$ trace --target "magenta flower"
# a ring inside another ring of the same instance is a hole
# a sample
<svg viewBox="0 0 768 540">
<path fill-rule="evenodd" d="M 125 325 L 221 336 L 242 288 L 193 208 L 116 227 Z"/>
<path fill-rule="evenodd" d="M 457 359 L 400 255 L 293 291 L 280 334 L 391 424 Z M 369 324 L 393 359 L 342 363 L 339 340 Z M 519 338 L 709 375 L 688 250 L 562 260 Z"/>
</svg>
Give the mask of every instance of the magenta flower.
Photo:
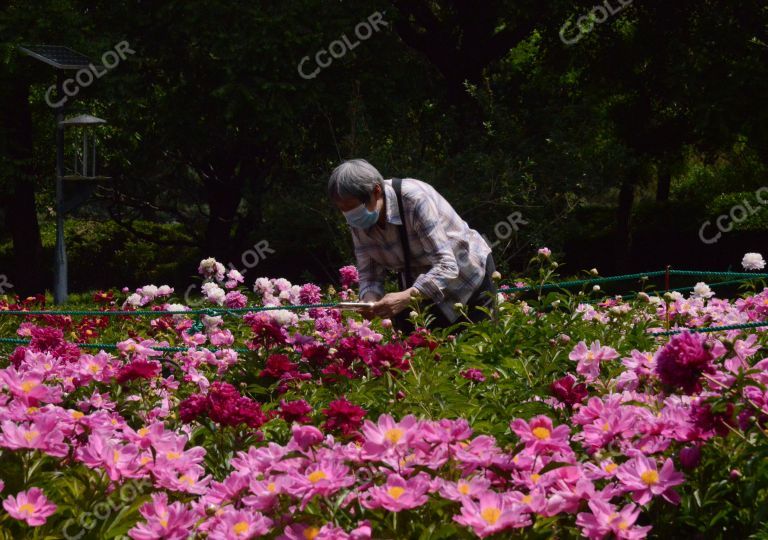
<svg viewBox="0 0 768 540">
<path fill-rule="evenodd" d="M 128 532 L 128 536 L 135 540 L 184 540 L 191 535 L 193 525 L 197 519 L 195 513 L 189 509 L 187 505 L 178 501 L 169 505 L 166 492 L 152 493 L 152 501 L 141 505 L 140 512 L 146 521 L 137 524 Z"/>
<path fill-rule="evenodd" d="M 55 513 L 57 507 L 45 497 L 43 491 L 39 488 L 33 487 L 26 491 L 21 491 L 15 496 L 8 496 L 3 502 L 3 506 L 10 516 L 17 520 L 24 521 L 30 526 L 39 526 L 44 524 L 49 516 Z"/>
<path fill-rule="evenodd" d="M 345 266 L 339 269 L 340 276 L 342 287 L 346 289 L 359 282 L 359 277 L 357 267 L 350 265 L 349 266 Z"/>
<path fill-rule="evenodd" d="M 642 505 L 647 503 L 655 496 L 661 496 L 671 503 L 675 504 L 679 503 L 679 497 L 673 487 L 684 482 L 684 476 L 675 470 L 672 460 L 668 458 L 664 463 L 662 469 L 658 471 L 656 462 L 642 455 L 638 455 L 621 465 L 616 475 L 621 484 L 622 490 L 632 492 L 632 499 Z"/>
<path fill-rule="evenodd" d="M 563 425 L 553 428 L 553 424 L 551 419 L 544 415 L 540 415 L 533 418 L 528 422 L 522 419 L 515 419 L 510 424 L 510 428 L 520 437 L 521 441 L 525 444 L 526 448 L 535 453 L 545 451 L 557 451 L 570 452 L 569 439 L 570 430 L 567 426 Z"/>
<path fill-rule="evenodd" d="M 522 528 L 531 524 L 530 515 L 524 511 L 524 507 L 514 503 L 498 494 L 490 491 L 481 495 L 478 502 L 468 498 L 462 500 L 461 514 L 453 516 L 453 520 L 464 526 L 471 527 L 478 536 L 482 538 L 509 528 Z"/>
<path fill-rule="evenodd" d="M 553 395 L 562 402 L 569 406 L 573 406 L 577 403 L 581 403 L 588 394 L 587 386 L 583 383 L 576 384 L 576 378 L 570 374 L 567 375 L 553 382 L 550 387 Z"/>
<path fill-rule="evenodd" d="M 594 499 L 587 502 L 592 513 L 582 512 L 577 515 L 576 524 L 582 528 L 582 534 L 591 540 L 601 540 L 611 533 L 615 539 L 637 540 L 644 539 L 651 528 L 650 526 L 640 527 L 634 525 L 640 513 L 640 509 L 633 504 L 628 504 L 618 512 L 613 505 L 599 499 Z"/>
<path fill-rule="evenodd" d="M 713 354 L 706 344 L 706 337 L 699 334 L 691 333 L 686 331 L 671 338 L 669 342 L 657 352 L 655 360 L 656 364 L 656 372 L 663 383 L 673 387 L 680 388 L 687 393 L 694 393 L 701 390 L 700 377 L 703 373 L 714 373 L 714 368 L 712 364 Z"/>
<path fill-rule="evenodd" d="M 569 359 L 578 362 L 576 371 L 588 380 L 593 380 L 599 376 L 601 361 L 615 359 L 619 356 L 616 350 L 610 347 L 601 346 L 599 341 L 592 342 L 588 349 L 584 341 L 580 341 L 569 355 Z"/>
<path fill-rule="evenodd" d="M 470 368 L 465 370 L 460 373 L 462 377 L 471 381 L 478 382 L 484 382 L 486 379 L 483 373 L 480 369 L 474 368 Z"/>
<path fill-rule="evenodd" d="M 428 492 L 430 487 L 429 476 L 424 472 L 406 480 L 397 474 L 390 474 L 384 485 L 371 488 L 368 492 L 361 495 L 361 503 L 365 508 L 373 509 L 381 507 L 392 512 L 416 508 L 425 504 L 428 499 Z"/>
</svg>

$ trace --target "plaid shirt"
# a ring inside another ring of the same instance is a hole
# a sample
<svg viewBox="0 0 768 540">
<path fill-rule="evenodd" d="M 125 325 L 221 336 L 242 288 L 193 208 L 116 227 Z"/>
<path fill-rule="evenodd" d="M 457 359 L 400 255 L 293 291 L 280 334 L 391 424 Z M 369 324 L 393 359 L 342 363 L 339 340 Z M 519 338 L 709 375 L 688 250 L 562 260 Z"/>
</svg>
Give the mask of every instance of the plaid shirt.
<svg viewBox="0 0 768 540">
<path fill-rule="evenodd" d="M 419 180 L 409 178 L 402 181 L 402 197 L 411 255 L 411 274 L 416 277 L 413 286 L 435 302 L 449 320 L 454 321 L 458 316 L 452 305 L 458 302 L 466 304 L 483 281 L 485 274 L 485 262 L 491 248 L 478 232 L 470 228 L 447 201 L 430 185 Z M 404 268 L 404 257 L 398 228 L 402 222 L 392 181 L 388 178 L 384 183 L 386 222 L 383 229 L 376 224 L 366 230 L 351 227 L 360 281 L 360 298 L 370 291 L 383 296 L 386 269 L 402 272 Z"/>
</svg>

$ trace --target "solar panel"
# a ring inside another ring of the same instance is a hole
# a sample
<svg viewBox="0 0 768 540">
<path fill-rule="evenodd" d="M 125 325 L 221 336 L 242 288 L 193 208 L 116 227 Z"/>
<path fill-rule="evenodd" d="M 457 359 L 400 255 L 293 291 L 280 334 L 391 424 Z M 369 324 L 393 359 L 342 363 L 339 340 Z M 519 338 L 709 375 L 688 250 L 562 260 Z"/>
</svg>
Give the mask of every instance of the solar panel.
<svg viewBox="0 0 768 540">
<path fill-rule="evenodd" d="M 86 56 L 64 46 L 40 45 L 19 46 L 21 51 L 28 55 L 52 66 L 57 69 L 66 70 L 77 70 L 87 67 L 91 64 L 91 60 Z"/>
</svg>

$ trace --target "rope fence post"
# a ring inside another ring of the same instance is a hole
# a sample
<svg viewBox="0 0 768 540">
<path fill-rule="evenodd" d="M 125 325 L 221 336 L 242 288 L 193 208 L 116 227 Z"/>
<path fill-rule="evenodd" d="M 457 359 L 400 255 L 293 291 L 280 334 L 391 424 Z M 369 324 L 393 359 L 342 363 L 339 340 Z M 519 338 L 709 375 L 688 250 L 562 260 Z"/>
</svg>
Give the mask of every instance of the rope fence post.
<svg viewBox="0 0 768 540">
<path fill-rule="evenodd" d="M 664 294 L 665 302 L 665 312 L 666 326 L 666 330 L 669 331 L 670 327 L 669 299 L 668 294 L 670 291 L 670 273 L 671 265 L 667 265 L 665 271 L 665 296 Z"/>
</svg>

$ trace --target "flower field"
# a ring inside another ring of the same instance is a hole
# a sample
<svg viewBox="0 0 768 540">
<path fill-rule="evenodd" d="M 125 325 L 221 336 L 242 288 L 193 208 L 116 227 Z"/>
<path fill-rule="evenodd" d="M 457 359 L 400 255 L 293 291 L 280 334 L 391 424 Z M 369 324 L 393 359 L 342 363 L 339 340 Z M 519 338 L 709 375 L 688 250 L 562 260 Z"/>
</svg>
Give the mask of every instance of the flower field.
<svg viewBox="0 0 768 540">
<path fill-rule="evenodd" d="M 200 263 L 204 310 L 179 305 L 171 288 L 150 285 L 134 290 L 96 292 L 86 314 L 42 315 L 43 297 L 0 302 L 0 335 L 25 342 L 5 345 L 0 373 L 0 538 L 279 539 L 456 538 L 768 538 L 768 359 L 760 323 L 768 319 L 768 289 L 744 287 L 738 297 L 719 299 L 702 283 L 691 294 L 642 292 L 630 299 L 607 297 L 598 290 L 544 292 L 543 284 L 555 278 L 549 254 L 538 255 L 539 273 L 520 283 L 534 290 L 499 294 L 499 320 L 434 333 L 416 312 L 418 330 L 411 335 L 398 335 L 387 320 L 369 322 L 329 306 L 339 300 L 355 300 L 356 269 L 341 268 L 339 291 L 262 277 L 251 284 L 210 258 Z M 742 324 L 748 327 L 714 332 L 689 331 Z"/>
</svg>

